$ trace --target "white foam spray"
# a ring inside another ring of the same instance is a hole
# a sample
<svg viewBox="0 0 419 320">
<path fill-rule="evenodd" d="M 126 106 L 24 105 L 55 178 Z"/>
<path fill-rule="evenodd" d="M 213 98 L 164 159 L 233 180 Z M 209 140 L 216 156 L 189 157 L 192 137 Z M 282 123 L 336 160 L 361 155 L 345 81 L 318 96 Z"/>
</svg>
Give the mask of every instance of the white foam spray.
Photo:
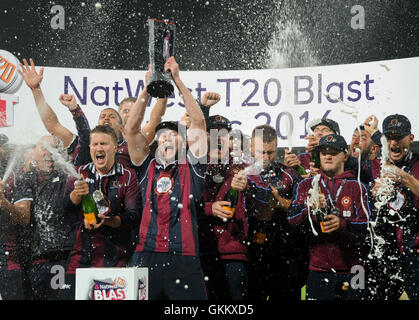
<svg viewBox="0 0 419 320">
<path fill-rule="evenodd" d="M 315 215 L 319 207 L 319 190 L 320 192 L 319 186 L 320 174 L 318 174 L 313 177 L 312 182 L 312 186 L 310 190 L 308 191 L 309 195 L 307 202 L 308 217 L 312 231 L 315 236 L 319 236 L 313 225 L 313 222 L 311 216 L 312 214 Z M 315 203 L 317 208 L 312 211 L 310 210 L 311 208 Z"/>
<path fill-rule="evenodd" d="M 21 146 L 16 146 L 13 150 L 13 151 L 7 165 L 4 175 L 2 179 L 5 183 L 6 182 L 13 170 L 14 170 L 19 159 L 23 158 L 24 148 Z"/>
<path fill-rule="evenodd" d="M 74 166 L 69 162 L 68 162 L 62 154 L 61 150 L 58 149 L 53 147 L 49 144 L 45 142 L 43 142 L 43 146 L 50 152 L 54 161 L 54 166 L 58 169 L 60 169 L 67 174 L 77 179 L 81 179 L 81 177 L 77 172 Z"/>
</svg>

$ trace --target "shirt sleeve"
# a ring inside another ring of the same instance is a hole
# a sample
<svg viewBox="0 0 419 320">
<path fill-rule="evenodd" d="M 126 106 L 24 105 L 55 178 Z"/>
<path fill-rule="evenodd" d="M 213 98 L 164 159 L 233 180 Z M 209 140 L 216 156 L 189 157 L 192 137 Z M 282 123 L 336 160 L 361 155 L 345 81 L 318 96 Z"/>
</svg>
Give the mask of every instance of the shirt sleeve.
<svg viewBox="0 0 419 320">
<path fill-rule="evenodd" d="M 121 225 L 128 226 L 133 225 L 141 221 L 141 217 L 142 209 L 141 211 L 140 190 L 136 175 L 134 171 L 130 169 L 131 177 L 127 186 L 126 189 L 125 195 L 123 200 L 124 204 L 124 209 L 120 216 L 121 218 Z"/>
<path fill-rule="evenodd" d="M 77 150 L 73 159 L 74 166 L 82 165 L 86 164 L 92 161 L 90 155 L 90 126 L 87 119 L 79 105 L 77 108 L 71 111 L 76 127 L 78 135 L 78 139 Z"/>
<path fill-rule="evenodd" d="M 265 183 L 259 179 L 259 182 L 258 180 L 258 176 L 247 176 L 248 180 L 248 187 L 244 192 L 245 197 L 251 202 L 258 202 L 261 204 L 266 205 L 268 204 L 272 194 L 272 192 L 268 184 Z"/>
<path fill-rule="evenodd" d="M 287 213 L 287 219 L 291 225 L 299 225 L 303 223 L 307 217 L 308 213 L 306 202 L 308 195 L 308 191 L 309 189 L 307 185 L 307 178 L 298 184 L 295 191 L 291 205 Z"/>
<path fill-rule="evenodd" d="M 132 167 L 135 171 L 137 176 L 138 182 L 140 185 L 143 182 L 147 175 L 148 169 L 150 165 L 151 162 L 154 158 L 151 152 L 150 152 L 141 164 L 137 165 L 131 162 L 132 163 Z"/>
</svg>

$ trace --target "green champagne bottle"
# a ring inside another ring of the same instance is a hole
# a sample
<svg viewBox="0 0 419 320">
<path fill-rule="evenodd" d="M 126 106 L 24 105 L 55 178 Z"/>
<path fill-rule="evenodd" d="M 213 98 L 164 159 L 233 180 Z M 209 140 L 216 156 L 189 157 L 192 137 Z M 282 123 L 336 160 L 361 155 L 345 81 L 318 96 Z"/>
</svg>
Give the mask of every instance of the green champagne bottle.
<svg viewBox="0 0 419 320">
<path fill-rule="evenodd" d="M 90 194 L 88 194 L 82 196 L 82 206 L 85 218 L 89 224 L 98 223 L 98 211 L 95 202 Z"/>
<path fill-rule="evenodd" d="M 238 195 L 239 191 L 234 189 L 231 187 L 229 191 L 226 194 L 224 198 L 224 201 L 226 201 L 230 202 L 230 206 L 223 206 L 224 209 L 229 211 L 231 212 L 229 218 L 232 218 L 234 214 L 236 207 L 238 199 Z"/>
<path fill-rule="evenodd" d="M 299 164 L 296 168 L 297 172 L 302 176 L 307 174 L 306 170 L 300 165 Z"/>
<path fill-rule="evenodd" d="M 320 154 L 318 150 L 317 149 L 313 149 L 315 150 L 312 150 L 311 155 L 312 153 L 312 162 L 314 162 L 314 167 L 316 168 L 320 168 Z"/>
</svg>

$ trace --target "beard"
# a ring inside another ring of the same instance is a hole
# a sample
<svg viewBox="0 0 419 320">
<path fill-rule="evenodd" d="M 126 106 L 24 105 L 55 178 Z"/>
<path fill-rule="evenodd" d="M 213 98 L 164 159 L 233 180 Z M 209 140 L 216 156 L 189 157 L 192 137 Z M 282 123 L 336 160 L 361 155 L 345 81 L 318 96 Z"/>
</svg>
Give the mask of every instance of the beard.
<svg viewBox="0 0 419 320">
<path fill-rule="evenodd" d="M 367 149 L 363 150 L 361 153 L 361 161 L 363 161 L 368 160 L 371 154 L 371 150 L 373 146 L 372 144 L 368 146 Z"/>
</svg>

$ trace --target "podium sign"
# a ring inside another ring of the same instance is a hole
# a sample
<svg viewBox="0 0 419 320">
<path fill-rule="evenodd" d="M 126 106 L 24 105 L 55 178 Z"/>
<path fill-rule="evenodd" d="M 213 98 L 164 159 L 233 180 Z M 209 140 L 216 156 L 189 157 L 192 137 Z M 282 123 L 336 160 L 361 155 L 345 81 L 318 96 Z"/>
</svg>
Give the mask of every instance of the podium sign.
<svg viewBox="0 0 419 320">
<path fill-rule="evenodd" d="M 76 271 L 76 300 L 148 300 L 148 268 L 78 268 Z"/>
</svg>

